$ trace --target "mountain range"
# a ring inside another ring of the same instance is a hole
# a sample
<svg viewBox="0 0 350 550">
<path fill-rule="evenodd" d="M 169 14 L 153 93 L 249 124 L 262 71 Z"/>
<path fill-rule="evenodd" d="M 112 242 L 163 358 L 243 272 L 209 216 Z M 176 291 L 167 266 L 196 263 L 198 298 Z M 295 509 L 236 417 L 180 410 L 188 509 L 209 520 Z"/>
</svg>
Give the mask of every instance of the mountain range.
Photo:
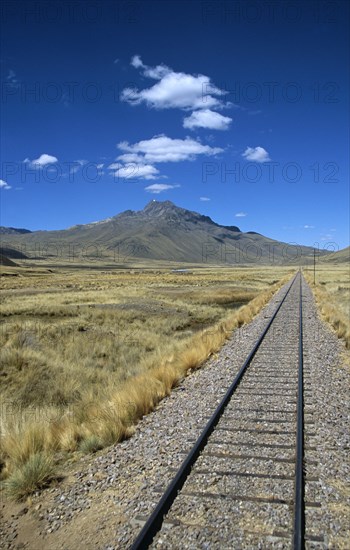
<svg viewBox="0 0 350 550">
<path fill-rule="evenodd" d="M 92 262 L 98 260 L 117 263 L 129 263 L 137 259 L 209 264 L 299 264 L 310 263 L 313 253 L 313 248 L 280 242 L 253 231 L 243 232 L 236 226 L 227 226 L 218 224 L 209 217 L 177 206 L 170 201 L 160 201 L 152 200 L 140 211 L 127 210 L 117 215 L 107 219 L 82 225 L 76 225 L 67 229 L 51 231 L 31 231 L 23 229 L 0 227 L 1 248 L 0 252 L 9 258 L 38 260 L 42 259 L 49 260 L 81 258 Z M 326 256 L 328 252 L 320 252 L 321 256 Z"/>
</svg>

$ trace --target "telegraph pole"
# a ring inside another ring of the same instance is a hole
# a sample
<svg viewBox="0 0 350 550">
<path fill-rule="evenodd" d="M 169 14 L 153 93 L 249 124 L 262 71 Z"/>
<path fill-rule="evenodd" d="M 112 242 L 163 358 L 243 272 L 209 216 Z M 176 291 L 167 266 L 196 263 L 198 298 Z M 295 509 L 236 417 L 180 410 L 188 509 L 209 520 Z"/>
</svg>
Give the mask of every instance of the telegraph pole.
<svg viewBox="0 0 350 550">
<path fill-rule="evenodd" d="M 314 268 L 314 287 L 316 283 L 316 251 L 315 247 L 313 251 L 314 255 L 314 262 L 313 260 Z"/>
</svg>

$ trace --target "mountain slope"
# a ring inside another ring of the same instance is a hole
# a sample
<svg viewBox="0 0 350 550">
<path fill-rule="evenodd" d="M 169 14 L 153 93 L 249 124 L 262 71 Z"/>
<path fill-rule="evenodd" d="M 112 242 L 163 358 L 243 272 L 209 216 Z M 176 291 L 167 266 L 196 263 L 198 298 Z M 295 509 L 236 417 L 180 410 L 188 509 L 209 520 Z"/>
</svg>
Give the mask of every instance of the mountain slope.
<svg viewBox="0 0 350 550">
<path fill-rule="evenodd" d="M 17 267 L 17 264 L 11 260 L 7 257 L 0 253 L 0 265 L 2 266 L 6 266 Z"/>
<path fill-rule="evenodd" d="M 330 254 L 323 258 L 322 257 L 322 261 L 329 263 L 334 263 L 334 264 L 350 262 L 350 246 Z"/>
<path fill-rule="evenodd" d="M 7 257 L 7 258 L 18 259 L 27 259 L 27 257 L 20 249 L 0 246 L 0 254 Z"/>
<path fill-rule="evenodd" d="M 39 231 L 23 234 L 1 234 L 3 246 L 12 246 L 31 258 L 76 257 L 102 259 L 113 259 L 117 261 L 131 261 L 136 258 L 185 262 L 195 262 L 215 264 L 291 263 L 299 263 L 303 257 L 311 255 L 314 249 L 279 242 L 254 232 L 245 233 L 235 226 L 222 226 L 213 221 L 210 217 L 178 207 L 169 201 L 160 202 L 153 200 L 147 204 L 143 210 L 137 211 L 128 210 L 108 219 L 83 225 L 77 225 L 64 230 L 54 231 Z"/>
<path fill-rule="evenodd" d="M 31 233 L 31 231 L 27 229 L 17 228 L 0 226 L 0 235 L 9 235 L 26 234 Z"/>
</svg>

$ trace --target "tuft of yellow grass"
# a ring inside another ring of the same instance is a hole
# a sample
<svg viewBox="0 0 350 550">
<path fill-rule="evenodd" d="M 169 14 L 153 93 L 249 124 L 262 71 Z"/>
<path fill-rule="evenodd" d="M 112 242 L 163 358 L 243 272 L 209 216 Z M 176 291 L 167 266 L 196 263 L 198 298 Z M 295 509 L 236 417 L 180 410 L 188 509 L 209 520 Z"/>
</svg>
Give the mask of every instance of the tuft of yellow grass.
<svg viewBox="0 0 350 550">
<path fill-rule="evenodd" d="M 42 452 L 45 448 L 47 444 L 47 434 L 41 428 L 40 423 L 33 423 L 29 421 L 21 425 L 16 424 L 13 422 L 9 424 L 8 431 L 6 438 L 6 445 L 2 447 L 2 452 L 11 457 L 11 468 L 24 465 L 32 455 Z"/>
<path fill-rule="evenodd" d="M 14 470 L 5 482 L 5 489 L 8 494 L 17 500 L 21 499 L 43 487 L 51 480 L 55 473 L 55 470 L 52 458 L 42 453 L 34 453 L 21 465 Z"/>
<path fill-rule="evenodd" d="M 102 441 L 99 437 L 95 435 L 91 435 L 83 440 L 80 445 L 79 450 L 85 454 L 88 454 L 93 453 L 103 448 L 104 446 L 103 442 Z"/>
</svg>

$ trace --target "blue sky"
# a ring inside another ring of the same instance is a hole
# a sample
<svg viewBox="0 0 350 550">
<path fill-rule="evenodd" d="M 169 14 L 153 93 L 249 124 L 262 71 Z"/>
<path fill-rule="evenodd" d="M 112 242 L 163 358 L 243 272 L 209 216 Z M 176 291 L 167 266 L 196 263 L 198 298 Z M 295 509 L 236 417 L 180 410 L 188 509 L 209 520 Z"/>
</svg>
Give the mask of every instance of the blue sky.
<svg viewBox="0 0 350 550">
<path fill-rule="evenodd" d="M 348 126 L 349 8 L 347 2 L 177 1 L 46 1 L 11 1 L 3 5 L 2 51 L 1 64 L 2 153 L 0 183 L 1 225 L 33 229 L 58 229 L 107 218 L 127 209 L 141 210 L 150 199 L 172 200 L 175 204 L 211 216 L 218 224 L 237 225 L 244 231 L 253 230 L 282 241 L 326 247 L 333 243 L 341 248 L 349 244 Z"/>
</svg>

